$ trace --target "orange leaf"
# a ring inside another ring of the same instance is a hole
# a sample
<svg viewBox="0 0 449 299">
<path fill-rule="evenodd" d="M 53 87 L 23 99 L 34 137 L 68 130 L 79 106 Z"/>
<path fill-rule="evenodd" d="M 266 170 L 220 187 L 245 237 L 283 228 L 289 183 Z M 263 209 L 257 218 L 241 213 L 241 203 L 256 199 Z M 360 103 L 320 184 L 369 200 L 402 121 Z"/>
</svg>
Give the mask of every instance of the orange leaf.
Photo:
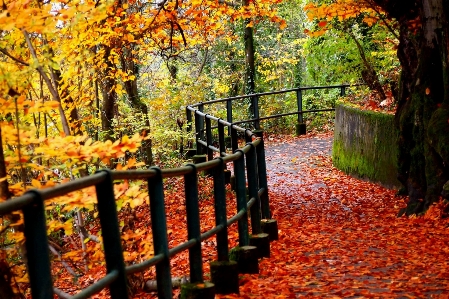
<svg viewBox="0 0 449 299">
<path fill-rule="evenodd" d="M 327 25 L 327 21 L 320 21 L 318 24 L 319 27 L 325 27 Z"/>
<path fill-rule="evenodd" d="M 31 183 L 33 187 L 37 188 L 41 188 L 42 187 L 41 183 L 37 180 L 36 179 L 32 179 Z"/>
</svg>

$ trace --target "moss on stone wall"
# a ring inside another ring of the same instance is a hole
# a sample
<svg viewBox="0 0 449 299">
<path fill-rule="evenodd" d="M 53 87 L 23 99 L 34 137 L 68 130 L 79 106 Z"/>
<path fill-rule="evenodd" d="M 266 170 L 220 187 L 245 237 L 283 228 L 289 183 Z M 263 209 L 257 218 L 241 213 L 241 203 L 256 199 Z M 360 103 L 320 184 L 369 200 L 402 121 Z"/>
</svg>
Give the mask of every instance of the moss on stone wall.
<svg viewBox="0 0 449 299">
<path fill-rule="evenodd" d="M 339 103 L 336 105 L 336 116 L 333 149 L 333 162 L 335 167 L 347 173 L 361 178 L 380 183 L 391 188 L 399 188 L 400 184 L 397 178 L 397 131 L 394 125 L 394 116 L 392 115 L 370 111 L 365 111 Z"/>
</svg>

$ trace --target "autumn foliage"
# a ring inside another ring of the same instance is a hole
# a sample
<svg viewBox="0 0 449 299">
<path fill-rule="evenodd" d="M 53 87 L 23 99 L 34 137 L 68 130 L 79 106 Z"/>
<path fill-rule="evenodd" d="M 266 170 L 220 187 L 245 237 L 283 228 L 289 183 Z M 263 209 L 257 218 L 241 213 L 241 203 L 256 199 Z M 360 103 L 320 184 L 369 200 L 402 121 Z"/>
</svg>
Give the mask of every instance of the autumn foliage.
<svg viewBox="0 0 449 299">
<path fill-rule="evenodd" d="M 251 2 L 245 6 L 224 1 L 161 1 L 157 3 L 142 1 L 38 1 L 8 0 L 1 3 L 0 12 L 0 188 L 0 201 L 8 200 L 32 188 L 46 188 L 85 176 L 105 167 L 122 170 L 147 167 L 156 162 L 164 164 L 161 158 L 167 149 L 154 151 L 157 159 L 152 159 L 151 147 L 163 143 L 166 147 L 165 137 L 173 134 L 177 144 L 185 142 L 182 124 L 174 130 L 155 126 L 173 118 L 172 113 L 179 115 L 181 105 L 193 100 L 167 96 L 166 90 L 171 81 L 167 75 L 158 82 L 162 95 L 153 101 L 143 95 L 141 85 L 161 63 L 169 63 L 183 52 L 207 47 L 221 39 L 237 40 L 229 25 L 247 19 L 257 22 L 264 19 L 286 25 L 276 14 L 277 0 Z M 101 250 L 101 232 L 98 227 L 93 189 L 86 189 L 49 202 L 47 207 L 50 250 L 61 267 L 54 271 L 67 271 L 74 280 L 102 263 Z M 130 255 L 125 259 L 130 262 L 136 260 L 140 250 L 145 250 L 144 256 L 152 255 L 150 235 L 129 228 L 127 220 L 133 218 L 137 210 L 149 198 L 140 182 L 120 182 L 115 185 L 118 207 L 124 222 L 124 240 L 128 240 Z M 3 272 L 13 286 L 26 293 L 26 273 L 20 248 L 23 244 L 20 215 L 7 215 L 0 220 L 2 256 L 9 263 Z M 151 125 L 150 115 L 160 116 Z M 162 108 L 167 115 L 160 114 Z M 132 247 L 136 239 L 137 247 Z"/>
<path fill-rule="evenodd" d="M 277 14 L 278 0 L 249 1 L 246 6 L 230 1 L 157 1 L 153 3 L 138 0 L 64 1 L 5 0 L 0 5 L 0 202 L 10 200 L 33 188 L 47 188 L 91 174 L 102 168 L 122 170 L 145 168 L 154 162 L 171 166 L 169 159 L 178 148 L 192 141 L 192 136 L 181 132 L 187 124 L 179 117 L 186 104 L 204 100 L 197 89 L 180 94 L 175 83 L 180 75 L 175 63 L 183 60 L 182 54 L 202 50 L 206 59 L 210 47 L 221 42 L 234 43 L 239 37 L 234 25 L 239 22 L 250 28 L 263 20 L 277 23 L 282 30 L 287 24 Z M 279 221 L 281 240 L 272 244 L 272 259 L 262 259 L 260 275 L 242 275 L 239 295 L 217 296 L 221 298 L 282 298 L 334 296 L 408 296 L 423 297 L 444 294 L 447 289 L 447 222 L 444 203 L 432 206 L 424 217 L 396 217 L 397 210 L 403 206 L 403 199 L 395 197 L 393 191 L 348 177 L 334 169 L 325 152 L 304 157 L 296 145 L 285 151 L 277 151 L 277 145 L 304 141 L 282 137 L 269 144 L 269 184 L 273 217 Z M 55 288 L 72 295 L 105 275 L 105 268 L 94 188 L 86 188 L 46 203 L 49 244 Z M 143 261 L 153 255 L 152 236 L 146 183 L 141 181 L 119 181 L 114 186 L 126 264 Z M 317 37 L 349 20 L 356 20 L 368 26 L 380 25 L 388 27 L 383 12 L 369 1 L 338 0 L 326 5 L 310 4 L 305 7 L 314 29 L 306 29 L 307 35 Z M 17 293 L 29 294 L 23 247 L 22 220 L 18 213 L 0 217 L 0 287 L 4 281 Z M 167 211 L 169 246 L 173 247 L 186 240 L 185 199 L 181 180 L 171 179 L 164 181 Z M 200 176 L 200 208 L 202 233 L 214 226 L 212 182 L 210 178 Z M 152 269 L 128 277 L 133 298 L 154 298 L 155 294 L 145 285 L 156 276 Z M 188 276 L 187 251 L 172 259 L 173 276 Z M 215 241 L 211 239 L 202 243 L 206 274 L 208 262 L 215 259 Z M 228 216 L 235 214 L 235 195 L 227 186 Z M 238 237 L 236 226 L 229 228 L 229 247 L 236 246 Z M 157 157 L 152 161 L 150 148 L 159 144 L 165 147 L 153 149 Z M 91 298 L 108 298 L 106 290 Z M 201 81 L 201 77 L 188 75 L 190 81 Z M 394 48 L 397 41 L 383 40 Z M 168 119 L 176 129 L 166 129 Z M 298 61 L 285 58 L 286 65 Z M 148 85 L 155 86 L 150 92 L 144 88 Z M 165 71 L 155 72 L 163 64 Z M 167 139 L 177 140 L 167 146 Z"/>
</svg>

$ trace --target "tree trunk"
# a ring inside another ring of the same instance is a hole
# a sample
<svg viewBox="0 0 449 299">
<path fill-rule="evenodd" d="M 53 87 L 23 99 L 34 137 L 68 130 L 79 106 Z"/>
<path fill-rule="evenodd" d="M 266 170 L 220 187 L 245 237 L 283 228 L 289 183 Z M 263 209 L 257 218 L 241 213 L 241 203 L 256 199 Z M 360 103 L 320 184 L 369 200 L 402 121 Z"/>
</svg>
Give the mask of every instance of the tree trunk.
<svg viewBox="0 0 449 299">
<path fill-rule="evenodd" d="M 121 56 L 121 60 L 122 68 L 124 72 L 135 76 L 135 79 L 124 82 L 125 87 L 128 97 L 135 109 L 138 109 L 143 115 L 145 119 L 145 129 L 142 130 L 141 134 L 145 136 L 149 135 L 151 130 L 149 118 L 147 105 L 143 103 L 138 92 L 137 79 L 138 73 L 138 69 L 133 60 L 132 54 L 129 50 L 125 48 Z M 145 163 L 149 166 L 153 166 L 153 161 L 152 144 L 151 139 L 143 140 L 141 148 L 144 157 Z"/>
<path fill-rule="evenodd" d="M 364 69 L 363 69 L 361 74 L 363 79 L 368 86 L 372 91 L 376 92 L 379 98 L 379 101 L 382 101 L 386 99 L 385 93 L 376 71 L 366 57 L 364 49 L 357 38 L 353 33 L 350 28 L 345 28 L 346 31 L 355 43 L 359 52 L 360 57 L 361 57 Z"/>
<path fill-rule="evenodd" d="M 255 53 L 254 46 L 253 29 L 250 25 L 252 19 L 248 19 L 244 22 L 245 28 L 244 34 L 245 48 L 246 70 L 246 79 L 244 83 L 245 89 L 245 94 L 251 94 L 255 93 Z M 255 109 L 258 109 L 254 105 L 253 101 L 251 101 L 249 107 L 250 118 L 254 118 L 256 114 Z M 250 0 L 243 0 L 243 5 L 245 6 L 249 5 Z"/>
<path fill-rule="evenodd" d="M 55 85 L 57 89 L 60 93 L 61 101 L 64 105 L 64 107 L 70 111 L 69 123 L 71 128 L 71 132 L 75 135 L 81 135 L 83 134 L 79 117 L 78 109 L 74 100 L 69 94 L 67 88 L 59 91 L 59 88 L 63 82 L 62 75 L 60 70 L 53 70 L 55 79 Z"/>
<path fill-rule="evenodd" d="M 0 199 L 4 200 L 9 199 L 12 195 L 10 191 L 9 190 L 8 181 L 6 180 L 7 174 L 3 145 L 2 138 L 2 128 L 0 125 Z"/>
<path fill-rule="evenodd" d="M 114 77 L 107 73 L 116 68 L 109 59 L 111 48 L 104 46 L 106 50 L 104 56 L 104 60 L 107 66 L 104 72 L 102 80 L 102 89 L 103 101 L 101 114 L 102 128 L 104 134 L 103 141 L 109 140 L 114 141 L 115 137 L 114 132 L 113 122 L 114 116 L 114 107 L 116 103 L 117 95 L 114 89 L 116 82 Z"/>
<path fill-rule="evenodd" d="M 396 113 L 396 124 L 399 130 L 399 137 L 398 141 L 399 149 L 399 171 L 398 178 L 404 184 L 405 190 L 410 198 L 406 211 L 407 214 L 424 212 L 431 204 L 439 199 L 446 183 L 449 179 L 449 136 L 448 59 L 448 21 L 447 17 L 448 5 L 444 0 L 422 0 L 410 1 L 403 7 L 395 6 L 395 1 L 387 0 L 376 0 L 391 16 L 399 20 L 401 26 L 398 53 L 402 68 L 398 107 Z M 407 22 L 413 20 L 419 15 L 423 26 L 416 32 L 410 32 Z"/>
</svg>

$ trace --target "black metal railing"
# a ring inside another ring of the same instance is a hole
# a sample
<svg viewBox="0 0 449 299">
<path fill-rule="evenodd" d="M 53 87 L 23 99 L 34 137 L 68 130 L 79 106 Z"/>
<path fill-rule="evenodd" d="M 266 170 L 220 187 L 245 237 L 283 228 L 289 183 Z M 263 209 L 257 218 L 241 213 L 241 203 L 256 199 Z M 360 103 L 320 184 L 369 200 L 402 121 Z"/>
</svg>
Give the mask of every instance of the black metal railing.
<svg viewBox="0 0 449 299">
<path fill-rule="evenodd" d="M 302 114 L 314 111 L 303 111 L 301 92 L 308 89 L 340 88 L 342 96 L 349 85 L 320 87 L 307 87 L 242 96 L 196 104 L 187 107 L 187 116 L 189 128 L 192 124 L 192 112 L 194 116 L 197 145 L 196 154 L 206 156 L 207 162 L 188 164 L 183 167 L 171 169 L 160 169 L 155 167 L 145 170 L 116 171 L 102 170 L 93 175 L 62 184 L 52 188 L 28 191 L 22 196 L 0 203 L 0 216 L 22 209 L 24 220 L 24 230 L 29 280 L 33 299 L 52 299 L 54 292 L 51 273 L 46 226 L 45 201 L 88 187 L 95 186 L 98 212 L 102 233 L 107 273 L 103 278 L 71 297 L 78 299 L 87 298 L 109 286 L 111 299 L 128 299 L 126 275 L 143 271 L 154 265 L 156 269 L 157 291 L 159 298 L 172 298 L 172 287 L 170 265 L 170 258 L 185 250 L 189 250 L 190 283 L 204 287 L 201 242 L 216 235 L 217 249 L 217 259 L 220 263 L 229 261 L 228 235 L 227 228 L 232 224 L 238 221 L 239 247 L 247 247 L 253 244 L 254 236 L 261 236 L 263 232 L 262 221 L 270 220 L 276 229 L 269 229 L 271 235 L 262 239 L 272 240 L 277 238 L 277 223 L 271 217 L 268 192 L 263 135 L 259 129 L 260 120 L 289 115 L 298 114 L 298 121 L 302 121 Z M 125 267 L 113 186 L 114 180 L 148 180 L 148 188 L 153 239 L 154 257 L 140 263 Z M 171 177 L 184 177 L 188 240 L 173 248 L 168 246 L 163 185 L 163 179 Z M 213 176 L 215 214 L 216 226 L 201 235 L 198 200 L 198 173 L 206 171 Z M 259 96 L 278 94 L 296 91 L 298 102 L 298 111 L 268 117 L 260 118 L 258 112 L 258 100 Z M 245 129 L 232 122 L 232 101 L 250 97 L 252 101 L 254 118 L 237 123 L 253 122 L 256 130 Z M 226 165 L 232 162 L 235 181 L 233 187 L 236 193 L 237 213 L 227 220 L 225 193 L 225 173 Z M 204 113 L 204 105 L 226 101 L 227 109 L 227 121 Z M 232 153 L 227 153 L 225 142 L 225 127 L 227 127 Z M 210 275 L 217 286 L 217 292 L 223 292 L 222 284 L 228 281 L 214 281 L 214 275 Z M 238 133 L 244 135 L 246 146 L 238 147 Z M 218 129 L 218 145 L 212 141 L 212 129 Z M 250 212 L 251 236 L 249 233 L 248 208 Z M 333 109 L 322 109 L 317 111 L 327 111 Z M 259 257 L 267 253 L 258 253 Z M 214 153 L 220 154 L 214 158 Z"/>
<path fill-rule="evenodd" d="M 342 84 L 340 85 L 305 87 L 301 87 L 276 91 L 259 93 L 232 97 L 202 102 L 192 105 L 186 107 L 186 116 L 188 124 L 195 123 L 196 154 L 204 154 L 206 151 L 209 158 L 212 151 L 217 149 L 212 146 L 215 141 L 210 130 L 207 127 L 208 123 L 204 110 L 205 106 L 222 103 L 226 103 L 226 116 L 227 124 L 238 125 L 252 123 L 253 130 L 260 130 L 260 121 L 294 115 L 297 115 L 296 135 L 301 135 L 306 134 L 306 126 L 303 119 L 303 114 L 322 112 L 335 111 L 334 107 L 310 110 L 303 110 L 303 92 L 307 90 L 340 89 L 340 96 L 346 96 L 346 88 L 363 85 L 364 84 Z M 260 117 L 259 99 L 264 96 L 291 93 L 296 93 L 296 111 L 291 112 Z M 251 99 L 251 110 L 252 118 L 238 121 L 233 121 L 233 101 L 245 100 L 243 99 Z M 230 137 L 235 139 L 230 129 L 228 133 Z M 191 132 L 192 128 L 189 124 L 187 130 Z M 218 118 L 212 118 L 210 120 L 218 121 Z M 192 113 L 195 113 L 195 117 L 192 119 Z M 237 148 L 233 145 L 232 149 L 233 151 Z M 205 132 L 209 132 L 209 135 L 205 136 Z M 223 144 L 219 140 L 218 144 Z M 206 128 L 203 127 L 206 122 Z M 236 144 L 234 141 L 232 144 Z"/>
<path fill-rule="evenodd" d="M 44 202 L 56 197 L 95 185 L 97 200 L 97 206 L 104 245 L 107 275 L 71 298 L 87 298 L 108 286 L 112 299 L 128 299 L 126 275 L 142 271 L 152 266 L 156 267 L 157 290 L 159 298 L 172 298 L 172 286 L 169 259 L 184 250 L 189 250 L 190 274 L 190 283 L 203 284 L 201 241 L 216 236 L 218 261 L 228 261 L 229 255 L 227 227 L 233 223 L 238 222 L 239 246 L 246 246 L 250 244 L 248 229 L 247 209 L 250 209 L 252 233 L 257 234 L 262 232 L 260 223 L 261 215 L 265 216 L 269 215 L 268 190 L 266 183 L 266 176 L 263 143 L 262 137 L 257 137 L 250 131 L 233 125 L 231 131 L 244 131 L 248 143 L 231 154 L 226 154 L 222 151 L 221 156 L 200 164 L 189 164 L 180 168 L 162 170 L 156 167 L 145 170 L 118 171 L 102 170 L 93 175 L 62 184 L 52 188 L 28 191 L 23 195 L 0 204 L 0 216 L 19 210 L 23 211 L 29 279 L 33 299 L 53 299 L 53 288 L 48 247 Z M 154 253 L 154 257 L 141 263 L 125 267 L 113 188 L 114 180 L 129 180 L 142 179 L 148 181 Z M 188 236 L 187 241 L 173 248 L 168 247 L 163 184 L 163 178 L 175 177 L 184 176 Z M 200 235 L 197 174 L 203 171 L 207 171 L 212 174 L 214 187 L 216 227 Z M 235 187 L 238 212 L 228 220 L 226 214 L 225 165 L 233 161 L 235 180 Z M 224 126 L 232 124 L 218 120 L 218 125 L 222 128 L 220 138 L 224 138 Z M 249 201 L 247 199 L 246 182 L 248 182 Z M 215 118 L 206 115 L 207 122 Z"/>
</svg>

